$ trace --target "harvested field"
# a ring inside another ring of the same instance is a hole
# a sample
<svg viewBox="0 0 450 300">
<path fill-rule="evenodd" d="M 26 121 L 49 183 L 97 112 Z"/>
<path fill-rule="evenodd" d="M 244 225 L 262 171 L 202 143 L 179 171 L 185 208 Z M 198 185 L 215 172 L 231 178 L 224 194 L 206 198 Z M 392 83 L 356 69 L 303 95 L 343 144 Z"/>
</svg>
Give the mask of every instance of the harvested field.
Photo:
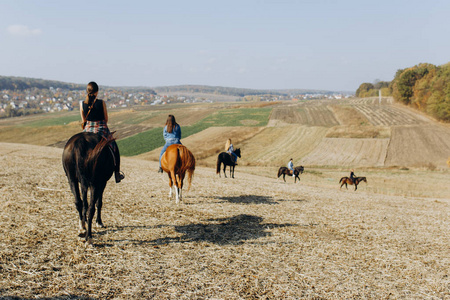
<svg viewBox="0 0 450 300">
<path fill-rule="evenodd" d="M 420 126 L 396 126 L 392 128 L 392 138 L 388 150 L 386 160 L 386 166 L 410 166 L 415 167 L 446 168 L 446 162 L 449 156 L 450 150 L 450 131 L 446 127 L 435 125 L 424 125 Z"/>
<path fill-rule="evenodd" d="M 242 163 L 248 165 L 273 166 L 285 166 L 289 158 L 293 158 L 295 162 L 313 150 L 320 143 L 320 138 L 324 136 L 327 129 L 323 127 L 312 127 L 293 125 L 279 127 L 268 127 L 252 138 L 244 142 L 241 146 L 243 150 L 242 159 Z"/>
<path fill-rule="evenodd" d="M 354 108 L 364 115 L 370 121 L 372 125 L 394 126 L 395 125 L 413 125 L 429 123 L 429 119 L 426 118 L 415 112 L 412 112 L 408 109 L 403 107 L 391 105 L 355 105 Z"/>
<path fill-rule="evenodd" d="M 103 221 L 107 227 L 94 231 L 94 246 L 86 248 L 77 235 L 77 215 L 61 165 L 61 149 L 24 145 L 0 143 L 0 185 L 2 217 L 0 221 L 0 294 L 3 298 L 122 299 L 152 298 L 157 299 L 349 299 L 353 298 L 444 299 L 450 297 L 449 280 L 450 261 L 449 238 L 449 199 L 426 199 L 380 195 L 296 184 L 285 184 L 270 178 L 237 172 L 237 180 L 218 178 L 211 168 L 197 168 L 191 190 L 184 193 L 185 202 L 178 206 L 166 199 L 168 190 L 166 176 L 156 174 L 157 163 L 127 158 L 123 158 L 123 169 L 128 177 L 120 184 L 109 183 L 104 194 Z"/>
<path fill-rule="evenodd" d="M 324 138 L 318 146 L 309 154 L 301 159 L 300 163 L 309 166 L 345 166 L 349 167 L 356 166 L 371 166 L 380 167 L 384 166 L 384 161 L 389 143 L 389 139 L 371 139 L 335 138 Z"/>
<path fill-rule="evenodd" d="M 326 101 L 317 101 L 311 104 L 292 105 L 287 105 L 280 107 L 273 108 L 272 113 L 270 117 L 270 121 L 269 126 L 274 126 L 281 123 L 294 124 L 308 125 L 313 126 L 322 126 L 327 127 L 334 126 L 339 124 L 332 110 L 328 106 Z"/>
</svg>

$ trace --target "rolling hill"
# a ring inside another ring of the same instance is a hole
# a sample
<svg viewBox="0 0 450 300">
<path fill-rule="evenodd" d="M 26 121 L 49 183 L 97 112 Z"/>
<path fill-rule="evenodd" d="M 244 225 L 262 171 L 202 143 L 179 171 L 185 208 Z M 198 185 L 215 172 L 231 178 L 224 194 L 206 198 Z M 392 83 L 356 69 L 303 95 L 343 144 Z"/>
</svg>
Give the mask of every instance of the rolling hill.
<svg viewBox="0 0 450 300">
<path fill-rule="evenodd" d="M 240 164 L 250 166 L 282 166 L 292 157 L 295 163 L 311 167 L 330 167 L 349 168 L 368 167 L 385 168 L 389 167 L 447 169 L 446 161 L 450 155 L 450 129 L 448 125 L 437 122 L 411 109 L 394 103 L 387 97 L 380 104 L 377 99 L 324 100 L 290 102 L 185 104 L 133 110 L 110 110 L 110 127 L 116 134 L 120 148 L 125 155 L 139 155 L 143 159 L 157 160 L 163 142 L 160 132 L 168 114 L 174 114 L 182 127 L 183 135 L 182 142 L 190 148 L 202 165 L 211 166 L 215 164 L 215 158 L 222 149 L 227 138 L 231 138 L 236 147 L 240 147 L 243 154 Z M 13 142 L 62 147 L 69 136 L 79 131 L 76 112 L 64 113 L 0 120 L 0 142 Z"/>
</svg>

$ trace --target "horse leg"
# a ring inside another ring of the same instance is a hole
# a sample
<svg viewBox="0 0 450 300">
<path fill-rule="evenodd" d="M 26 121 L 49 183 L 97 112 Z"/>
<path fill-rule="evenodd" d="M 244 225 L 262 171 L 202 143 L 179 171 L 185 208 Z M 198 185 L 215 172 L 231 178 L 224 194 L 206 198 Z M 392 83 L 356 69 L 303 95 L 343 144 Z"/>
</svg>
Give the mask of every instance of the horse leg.
<svg viewBox="0 0 450 300">
<path fill-rule="evenodd" d="M 169 179 L 169 200 L 173 199 L 172 198 L 172 188 L 173 184 L 171 174 L 170 176 L 170 172 L 168 175 Z"/>
<path fill-rule="evenodd" d="M 176 202 L 177 205 L 179 201 L 178 185 L 176 175 L 174 171 L 171 171 L 170 173 L 171 181 L 171 185 L 170 183 L 171 188 L 173 186 L 175 190 Z"/>
<path fill-rule="evenodd" d="M 284 182 L 286 182 L 285 177 L 286 174 L 283 173 L 283 178 Z"/>
<path fill-rule="evenodd" d="M 90 244 L 91 243 L 92 235 L 92 221 L 95 213 L 95 209 L 97 197 L 97 191 L 96 187 L 91 187 L 91 192 L 88 210 L 87 213 L 87 230 L 85 238 L 86 242 L 86 243 Z"/>
<path fill-rule="evenodd" d="M 80 233 L 85 230 L 85 227 L 83 223 L 83 203 L 81 199 L 80 193 L 78 180 L 76 179 L 71 178 L 69 181 L 70 187 L 75 199 L 75 201 L 74 202 L 79 215 L 79 221 Z"/>
<path fill-rule="evenodd" d="M 105 227 L 102 221 L 101 217 L 102 201 L 102 197 L 104 189 L 106 185 L 106 182 L 105 185 L 103 187 L 99 187 L 98 198 L 96 205 L 97 206 L 97 210 L 96 225 L 97 227 L 101 227 L 101 228 Z"/>
<path fill-rule="evenodd" d="M 185 173 L 181 173 L 178 179 L 179 196 L 179 200 L 182 201 L 182 193 L 183 183 L 185 175 Z"/>
<path fill-rule="evenodd" d="M 80 220 L 80 234 L 82 234 L 85 232 L 86 228 L 86 217 L 88 206 L 87 195 L 88 191 L 88 187 L 83 183 L 81 183 L 81 187 L 82 207 L 82 214 Z"/>
<path fill-rule="evenodd" d="M 225 163 L 223 164 L 224 166 L 223 170 L 225 178 L 227 178 L 226 173 L 226 165 Z"/>
<path fill-rule="evenodd" d="M 232 178 L 234 178 L 234 173 L 235 165 L 232 166 Z M 230 173 L 231 173 L 231 166 L 230 168 Z M 231 174 L 230 174 L 230 175 L 231 175 Z"/>
<path fill-rule="evenodd" d="M 357 189 L 357 183 L 355 181 L 355 192 Z"/>
</svg>

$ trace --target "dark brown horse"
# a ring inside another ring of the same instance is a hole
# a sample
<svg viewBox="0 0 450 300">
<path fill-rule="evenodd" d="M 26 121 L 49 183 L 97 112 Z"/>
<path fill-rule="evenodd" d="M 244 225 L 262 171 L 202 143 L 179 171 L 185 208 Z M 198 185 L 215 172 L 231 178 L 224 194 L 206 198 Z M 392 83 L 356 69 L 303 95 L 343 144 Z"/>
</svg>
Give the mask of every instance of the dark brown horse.
<svg viewBox="0 0 450 300">
<path fill-rule="evenodd" d="M 97 217 L 96 222 L 98 226 L 104 227 L 101 219 L 102 197 L 107 182 L 114 172 L 114 155 L 110 145 L 115 139 L 108 140 L 95 133 L 81 132 L 71 137 L 66 144 L 63 151 L 62 160 L 63 167 L 69 183 L 72 192 L 75 198 L 75 203 L 79 216 L 81 236 L 85 236 L 86 242 L 90 243 L 92 238 L 92 222 L 95 211 L 95 206 L 97 206 Z M 88 190 L 90 191 L 90 195 L 89 202 L 87 198 Z M 81 186 L 81 195 L 80 192 L 80 184 Z"/>
<path fill-rule="evenodd" d="M 221 152 L 218 156 L 217 163 L 216 174 L 219 174 L 220 178 L 220 170 L 221 164 L 223 164 L 223 168 L 224 176 L 227 177 L 226 174 L 226 166 L 230 166 L 230 175 L 233 179 L 234 177 L 234 171 L 236 164 L 232 159 L 231 154 L 230 154 L 226 152 Z M 241 157 L 240 148 L 237 148 L 234 152 L 240 159 Z"/>
<path fill-rule="evenodd" d="M 287 175 L 291 176 L 293 175 L 291 170 L 289 168 L 285 167 L 280 167 L 278 171 L 277 178 L 279 178 L 282 174 L 284 182 L 286 182 L 285 177 Z M 294 181 L 296 184 L 297 177 L 300 182 L 300 179 L 299 174 L 302 174 L 304 170 L 304 168 L 303 166 L 299 166 L 294 168 L 294 172 L 293 172 L 295 176 L 294 175 L 295 179 Z"/>
<path fill-rule="evenodd" d="M 357 189 L 357 185 L 361 182 L 365 182 L 367 183 L 366 177 L 356 177 L 353 181 L 351 178 L 347 177 L 342 177 L 339 182 L 340 183 L 341 183 L 340 189 L 345 183 L 345 185 L 348 190 L 347 184 L 353 185 L 354 183 L 355 187 L 355 192 Z"/>
<path fill-rule="evenodd" d="M 170 190 L 169 193 L 169 199 L 173 198 L 172 197 L 172 186 L 174 185 L 176 196 L 176 203 L 178 204 L 181 199 L 182 201 L 182 195 L 183 181 L 187 172 L 188 185 L 189 183 L 188 190 L 189 190 L 194 172 L 195 168 L 195 158 L 191 152 L 184 146 L 180 144 L 173 144 L 168 147 L 164 153 L 161 159 L 161 166 L 163 170 L 168 173 Z"/>
</svg>

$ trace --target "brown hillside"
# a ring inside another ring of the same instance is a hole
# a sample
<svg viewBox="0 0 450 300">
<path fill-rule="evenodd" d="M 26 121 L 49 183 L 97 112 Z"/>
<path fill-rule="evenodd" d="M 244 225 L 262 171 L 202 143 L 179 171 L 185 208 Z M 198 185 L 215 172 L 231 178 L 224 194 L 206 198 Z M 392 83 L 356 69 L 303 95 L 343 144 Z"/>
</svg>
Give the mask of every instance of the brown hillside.
<svg viewBox="0 0 450 300">
<path fill-rule="evenodd" d="M 192 189 L 184 194 L 184 201 L 178 206 L 168 199 L 167 176 L 156 173 L 157 162 L 126 158 L 122 159 L 122 168 L 127 177 L 120 183 L 109 182 L 104 193 L 103 220 L 107 227 L 94 229 L 92 246 L 86 247 L 78 235 L 78 218 L 61 164 L 61 149 L 28 145 L 0 143 L 0 207 L 2 214 L 0 221 L 0 295 L 6 299 L 24 298 L 165 299 L 360 299 L 386 298 L 401 299 L 445 299 L 450 297 L 448 286 L 449 264 L 450 197 L 426 199 L 407 196 L 376 195 L 368 190 L 377 178 L 369 177 L 368 184 L 355 191 L 338 188 L 338 176 L 333 176 L 333 187 L 319 186 L 327 182 L 327 178 L 304 173 L 300 184 L 286 183 L 276 179 L 245 173 L 246 166 L 239 166 L 234 180 L 217 177 L 213 168 L 196 167 Z M 405 182 L 414 182 L 422 177 L 405 171 L 389 178 L 401 177 Z M 448 180 L 448 175 L 429 171 L 430 183 Z"/>
</svg>

